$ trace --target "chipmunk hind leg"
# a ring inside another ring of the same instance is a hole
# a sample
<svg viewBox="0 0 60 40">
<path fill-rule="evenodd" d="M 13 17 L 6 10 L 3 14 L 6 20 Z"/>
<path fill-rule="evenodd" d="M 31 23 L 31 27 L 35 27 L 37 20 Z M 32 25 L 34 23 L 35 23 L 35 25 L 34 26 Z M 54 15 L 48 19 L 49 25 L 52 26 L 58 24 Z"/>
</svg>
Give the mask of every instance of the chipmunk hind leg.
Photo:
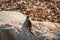
<svg viewBox="0 0 60 40">
<path fill-rule="evenodd" d="M 36 37 L 36 33 L 32 31 L 32 27 L 29 27 L 29 32 L 35 37 Z"/>
<path fill-rule="evenodd" d="M 29 31 L 35 38 L 37 36 L 35 32 L 32 32 L 31 30 Z"/>
</svg>

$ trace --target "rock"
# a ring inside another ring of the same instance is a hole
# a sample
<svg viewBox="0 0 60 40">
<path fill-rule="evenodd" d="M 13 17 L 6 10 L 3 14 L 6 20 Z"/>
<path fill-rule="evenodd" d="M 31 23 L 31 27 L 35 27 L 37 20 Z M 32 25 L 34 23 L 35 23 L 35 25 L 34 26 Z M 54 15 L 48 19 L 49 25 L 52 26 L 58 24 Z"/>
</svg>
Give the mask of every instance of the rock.
<svg viewBox="0 0 60 40">
<path fill-rule="evenodd" d="M 13 21 L 24 22 L 25 18 L 26 18 L 21 12 L 11 11 L 0 11 L 0 22 L 4 22 Z"/>
<path fill-rule="evenodd" d="M 40 22 L 40 21 L 30 21 L 35 24 L 33 24 L 34 26 L 33 27 L 32 30 L 33 32 L 35 32 L 37 36 L 35 37 L 26 28 L 24 23 L 25 21 L 24 21 L 25 19 L 23 21 L 22 25 L 20 25 L 21 19 L 20 18 L 22 18 L 22 17 L 24 18 L 24 16 L 22 16 L 22 15 L 20 16 L 20 13 L 19 12 L 12 12 L 12 11 L 0 11 L 0 14 L 4 16 L 1 16 L 0 20 L 2 19 L 3 21 L 0 21 L 0 40 L 52 40 L 55 39 L 56 40 L 60 39 L 60 36 L 59 35 L 60 35 L 60 24 L 59 23 L 52 23 L 52 22 Z M 7 22 L 11 20 L 11 21 L 14 21 L 14 22 Z M 16 21 L 18 21 L 17 23 Z M 14 23 L 15 25 L 13 25 Z M 7 19 L 4 18 L 7 18 Z M 7 20 L 7 19 L 9 19 Z M 17 20 L 15 21 L 15 20 Z M 4 15 L 3 14 L 4 14 Z M 14 15 L 14 16 L 13 16 Z M 12 18 L 11 18 L 12 17 Z M 17 24 L 17 25 L 16 25 Z"/>
<path fill-rule="evenodd" d="M 3 25 L 6 25 L 4 24 L 1 25 L 0 23 L 0 39 L 2 40 L 47 40 L 47 39 L 51 40 L 52 38 L 57 39 L 60 37 L 59 35 L 60 35 L 59 31 L 60 33 L 59 29 L 60 30 L 59 28 L 60 28 L 59 25 L 60 27 L 60 24 L 56 23 L 46 22 L 40 22 L 36 21 L 38 22 L 33 21 L 36 23 L 36 26 L 33 27 L 33 32 L 34 30 L 37 36 L 34 38 L 34 36 L 25 28 L 27 27 L 21 26 L 23 27 L 17 26 L 19 27 L 14 27 L 12 24 L 12 27 L 7 26 L 9 27 Z M 42 39 L 42 38 L 43 38 L 44 39 Z"/>
</svg>

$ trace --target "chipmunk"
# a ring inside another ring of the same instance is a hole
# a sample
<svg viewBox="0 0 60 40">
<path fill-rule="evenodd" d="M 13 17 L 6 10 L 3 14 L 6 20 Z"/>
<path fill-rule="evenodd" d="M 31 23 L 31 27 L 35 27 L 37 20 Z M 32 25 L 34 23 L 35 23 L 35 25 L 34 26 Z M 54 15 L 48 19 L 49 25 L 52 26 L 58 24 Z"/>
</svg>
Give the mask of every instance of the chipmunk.
<svg viewBox="0 0 60 40">
<path fill-rule="evenodd" d="M 36 37 L 36 36 L 35 32 L 32 32 L 32 24 L 29 18 L 29 16 L 26 17 L 27 26 L 26 26 L 30 33 L 35 37 Z"/>
</svg>

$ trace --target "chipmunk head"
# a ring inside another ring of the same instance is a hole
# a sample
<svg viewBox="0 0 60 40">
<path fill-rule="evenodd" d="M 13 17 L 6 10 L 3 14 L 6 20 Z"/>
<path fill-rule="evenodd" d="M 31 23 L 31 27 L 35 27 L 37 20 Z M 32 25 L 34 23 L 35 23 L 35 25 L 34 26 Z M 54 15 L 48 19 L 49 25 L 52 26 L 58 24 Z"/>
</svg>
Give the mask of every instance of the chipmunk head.
<svg viewBox="0 0 60 40">
<path fill-rule="evenodd" d="M 29 20 L 29 16 L 28 17 L 27 15 L 26 20 Z"/>
<path fill-rule="evenodd" d="M 29 18 L 29 16 L 26 17 Z"/>
</svg>

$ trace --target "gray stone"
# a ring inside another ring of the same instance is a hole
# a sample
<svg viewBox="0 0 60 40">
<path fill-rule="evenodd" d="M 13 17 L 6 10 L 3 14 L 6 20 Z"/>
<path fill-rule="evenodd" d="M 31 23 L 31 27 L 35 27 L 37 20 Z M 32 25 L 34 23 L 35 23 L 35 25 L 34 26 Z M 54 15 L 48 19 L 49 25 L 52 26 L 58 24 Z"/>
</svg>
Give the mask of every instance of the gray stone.
<svg viewBox="0 0 60 40">
<path fill-rule="evenodd" d="M 14 25 L 12 25 L 13 23 L 11 23 L 7 21 L 11 21 L 11 20 L 15 22 L 14 20 L 17 20 L 18 21 L 18 23 L 20 23 L 21 21 L 19 18 L 23 18 L 18 15 L 17 15 L 19 12 L 12 12 L 12 11 L 10 11 L 8 12 L 8 11 L 2 11 L 0 13 L 1 14 L 0 16 L 3 18 L 0 18 L 0 19 L 2 19 L 3 21 L 0 21 L 0 40 L 53 40 L 56 39 L 57 40 L 58 39 L 59 40 L 60 39 L 60 36 L 59 35 L 60 35 L 60 23 L 52 23 L 52 22 L 40 22 L 40 21 L 31 21 L 32 23 L 34 23 L 35 26 L 33 26 L 32 31 L 34 31 L 36 33 L 37 36 L 35 37 L 26 29 L 26 27 L 25 27 L 25 23 L 24 23 L 25 21 L 22 21 L 23 22 L 22 25 L 18 24 L 18 26 L 14 26 Z M 5 14 L 5 13 L 9 13 L 9 15 L 8 14 Z M 10 16 L 13 18 L 10 18 Z M 8 17 L 5 16 L 7 15 Z M 17 14 L 15 15 L 15 13 Z M 5 15 L 3 15 L 4 13 Z M 2 17 L 1 15 L 3 15 Z M 17 17 L 16 19 L 15 17 Z M 6 24 L 8 24 L 7 26 Z M 7 18 L 7 19 L 4 18 Z M 11 19 L 14 19 L 14 20 Z M 25 19 L 22 19 L 25 20 Z M 3 12 L 5 12 L 3 13 Z M 9 19 L 7 20 L 7 19 Z M 10 16 L 9 16 L 10 15 Z M 11 15 L 12 15 L 12 16 Z M 19 20 L 18 20 L 19 19 Z M 54 38 L 54 39 L 53 38 Z"/>
</svg>

